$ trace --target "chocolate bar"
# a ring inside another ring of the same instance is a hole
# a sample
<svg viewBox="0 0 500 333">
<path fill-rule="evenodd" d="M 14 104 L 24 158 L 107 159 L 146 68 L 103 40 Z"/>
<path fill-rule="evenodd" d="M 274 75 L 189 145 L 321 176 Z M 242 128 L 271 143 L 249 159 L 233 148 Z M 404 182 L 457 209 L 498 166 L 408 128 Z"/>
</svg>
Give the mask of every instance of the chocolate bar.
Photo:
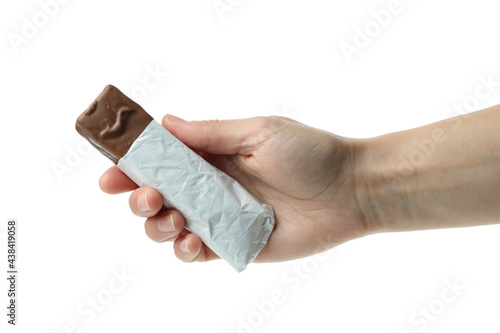
<svg viewBox="0 0 500 333">
<path fill-rule="evenodd" d="M 109 85 L 77 120 L 76 130 L 104 155 L 113 161 L 130 178 L 140 186 L 153 187 L 162 195 L 165 207 L 178 209 L 185 218 L 185 228 L 199 236 L 205 244 L 223 259 L 227 261 L 239 272 L 245 269 L 254 259 L 267 242 L 275 223 L 272 207 L 266 204 L 261 203 L 232 178 L 210 164 L 190 149 L 158 123 L 141 107 L 113 86 Z"/>
<path fill-rule="evenodd" d="M 142 107 L 133 101 L 112 85 L 108 85 L 98 97 L 81 116 L 77 119 L 76 126 L 76 130 L 104 155 L 111 159 L 116 164 L 126 154 L 132 144 L 139 136 L 153 119 Z"/>
</svg>

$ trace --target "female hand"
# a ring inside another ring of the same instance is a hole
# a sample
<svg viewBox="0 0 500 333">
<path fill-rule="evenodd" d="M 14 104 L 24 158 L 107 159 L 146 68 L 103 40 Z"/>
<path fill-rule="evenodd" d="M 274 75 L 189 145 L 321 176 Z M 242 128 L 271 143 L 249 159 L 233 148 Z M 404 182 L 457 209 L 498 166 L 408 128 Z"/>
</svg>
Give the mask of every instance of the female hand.
<svg viewBox="0 0 500 333">
<path fill-rule="evenodd" d="M 312 128 L 290 119 L 279 117 L 261 117 L 237 120 L 205 121 L 186 121 L 168 114 L 161 122 L 166 129 L 209 162 L 234 178 L 259 200 L 272 206 L 276 216 L 276 225 L 266 245 L 256 258 L 255 262 L 270 262 L 288 260 L 302 257 L 326 250 L 347 241 L 367 234 L 366 221 L 357 201 L 355 183 L 356 160 L 354 140 L 339 137 L 327 132 Z M 165 210 L 160 193 L 151 188 L 140 188 L 115 166 L 105 172 L 99 181 L 103 191 L 110 194 L 132 191 L 129 204 L 133 213 L 146 219 L 145 226 L 146 234 L 156 242 L 173 241 L 176 256 L 186 262 L 211 260 L 219 257 L 195 235 L 184 229 L 184 218 L 177 210 Z"/>
</svg>

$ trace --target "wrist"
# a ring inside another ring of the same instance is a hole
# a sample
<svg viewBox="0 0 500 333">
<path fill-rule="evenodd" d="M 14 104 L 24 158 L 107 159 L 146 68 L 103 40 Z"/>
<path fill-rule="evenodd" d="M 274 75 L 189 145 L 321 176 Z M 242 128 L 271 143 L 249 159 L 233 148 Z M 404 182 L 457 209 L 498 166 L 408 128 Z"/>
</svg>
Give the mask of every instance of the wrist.
<svg viewBox="0 0 500 333">
<path fill-rule="evenodd" d="M 364 139 L 358 139 L 353 142 L 353 149 L 355 157 L 356 172 L 355 177 L 355 192 L 358 205 L 364 219 L 367 234 L 400 230 L 404 230 L 406 226 L 412 225 L 412 215 L 409 208 L 408 192 L 405 186 L 404 177 L 401 163 L 398 164 L 400 154 L 394 142 L 399 138 L 386 136 Z"/>
</svg>

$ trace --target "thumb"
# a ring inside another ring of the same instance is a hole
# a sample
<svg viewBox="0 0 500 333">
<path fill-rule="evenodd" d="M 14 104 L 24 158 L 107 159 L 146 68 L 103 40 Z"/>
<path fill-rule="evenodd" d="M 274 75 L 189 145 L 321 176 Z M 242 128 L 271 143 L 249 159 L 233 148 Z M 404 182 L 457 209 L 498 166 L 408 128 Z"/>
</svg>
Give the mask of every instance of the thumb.
<svg viewBox="0 0 500 333">
<path fill-rule="evenodd" d="M 193 150 L 207 152 L 213 154 L 236 154 L 249 155 L 262 143 L 270 137 L 271 122 L 269 117 L 258 117 L 245 119 L 223 120 L 186 121 L 173 115 L 167 114 L 162 121 L 163 126 L 171 133 Z"/>
</svg>

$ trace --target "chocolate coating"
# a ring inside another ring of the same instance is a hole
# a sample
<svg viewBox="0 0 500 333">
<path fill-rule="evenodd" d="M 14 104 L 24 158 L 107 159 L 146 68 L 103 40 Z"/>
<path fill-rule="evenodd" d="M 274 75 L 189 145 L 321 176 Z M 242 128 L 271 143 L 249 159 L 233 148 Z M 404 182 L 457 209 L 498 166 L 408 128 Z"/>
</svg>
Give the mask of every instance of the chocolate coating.
<svg viewBox="0 0 500 333">
<path fill-rule="evenodd" d="M 142 107 L 133 101 L 112 85 L 108 85 L 87 110 L 82 113 L 77 120 L 76 125 L 76 130 L 104 155 L 111 159 L 116 165 L 119 159 L 125 155 L 132 144 L 149 124 L 153 119 Z"/>
</svg>

